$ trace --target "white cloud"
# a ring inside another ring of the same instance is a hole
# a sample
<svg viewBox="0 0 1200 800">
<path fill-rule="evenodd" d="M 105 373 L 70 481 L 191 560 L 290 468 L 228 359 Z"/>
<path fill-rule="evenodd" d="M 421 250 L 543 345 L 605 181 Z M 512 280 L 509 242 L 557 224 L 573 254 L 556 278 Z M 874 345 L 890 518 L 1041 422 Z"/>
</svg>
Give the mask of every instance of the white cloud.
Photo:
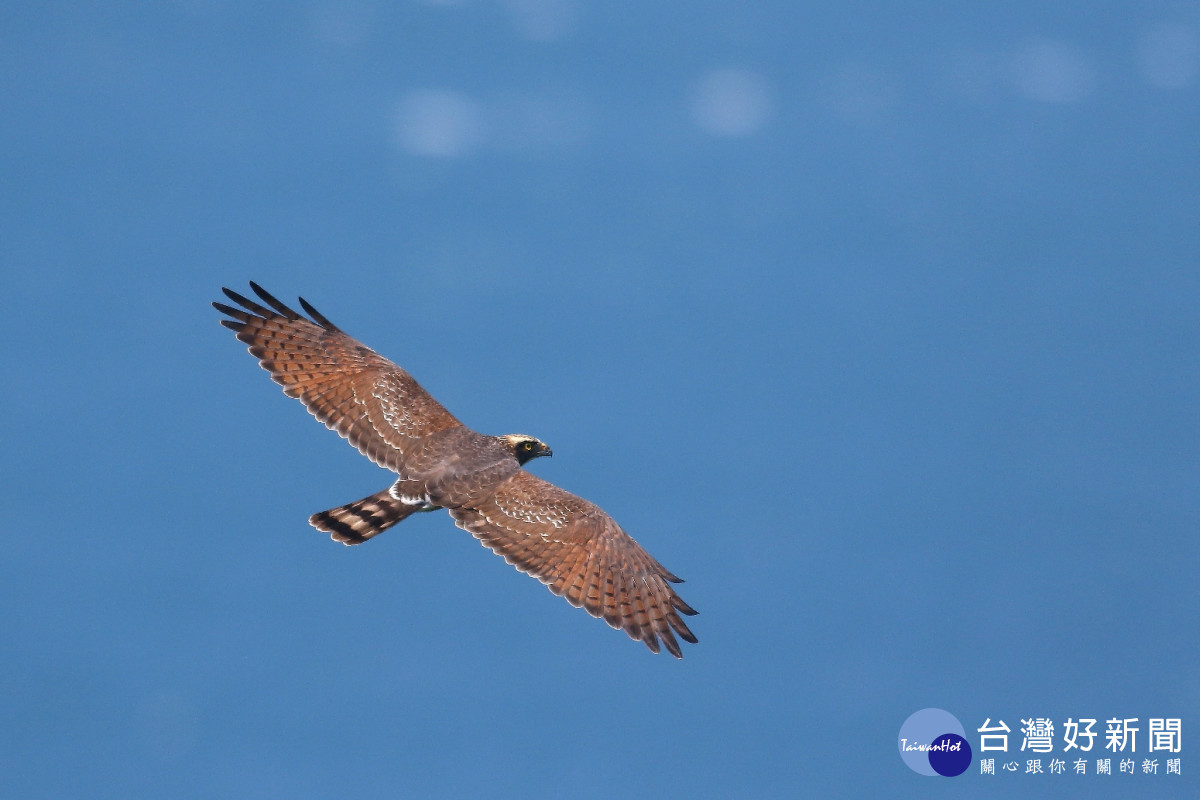
<svg viewBox="0 0 1200 800">
<path fill-rule="evenodd" d="M 757 131 L 769 121 L 773 110 L 773 105 L 767 83 L 759 74 L 740 68 L 711 70 L 695 86 L 692 96 L 692 118 L 699 127 L 711 135 L 732 137 L 749 135 Z"/>
<path fill-rule="evenodd" d="M 1067 103 L 1081 100 L 1093 91 L 1095 82 L 1094 70 L 1089 60 L 1082 51 L 1068 44 L 1049 39 L 1041 38 L 1027 41 L 1019 47 L 1011 62 L 1012 76 L 1016 89 L 1027 98 L 1047 103 Z"/>
<path fill-rule="evenodd" d="M 577 24 L 579 16 L 579 7 L 576 0 L 508 0 L 507 4 L 513 16 L 515 27 L 520 34 L 529 40 L 547 42 L 562 39 L 573 31 Z"/>
<path fill-rule="evenodd" d="M 400 146 L 413 155 L 449 158 L 470 155 L 483 141 L 485 134 L 483 115 L 477 103 L 459 93 L 442 90 L 416 90 L 407 94 L 400 102 L 395 115 L 396 132 Z"/>
</svg>

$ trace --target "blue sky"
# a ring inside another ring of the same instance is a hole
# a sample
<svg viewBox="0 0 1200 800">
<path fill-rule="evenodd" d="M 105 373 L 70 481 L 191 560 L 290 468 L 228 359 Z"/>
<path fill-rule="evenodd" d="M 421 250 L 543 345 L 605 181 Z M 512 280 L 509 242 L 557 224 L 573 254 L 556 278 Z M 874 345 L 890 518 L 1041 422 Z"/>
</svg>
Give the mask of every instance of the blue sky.
<svg viewBox="0 0 1200 800">
<path fill-rule="evenodd" d="M 9 612 L 0 641 L 0 794 L 17 797 L 429 797 L 1180 796 L 1197 791 L 1189 740 L 1200 720 L 1197 652 L 1200 480 L 1200 3 L 612 4 L 566 0 L 256 4 L 183 0 L 171 3 L 6 3 L 0 11 L 0 259 L 7 334 L 1 598 Z M 343 548 L 306 525 L 308 515 L 384 488 L 389 479 L 277 390 L 207 305 L 252 278 L 289 303 L 300 293 L 341 327 L 407 368 L 466 424 L 485 433 L 534 433 L 556 451 L 531 471 L 600 504 L 685 583 L 680 594 L 700 612 L 683 662 L 650 653 L 509 568 L 441 514 L 422 515 L 360 548 Z M 894 750 L 900 725 L 926 706 L 948 710 L 972 733 L 990 717 L 1018 731 L 1021 718 L 1139 717 L 1138 775 L 965 775 L 948 781 L 912 773 Z M 1182 775 L 1141 774 L 1149 718 L 1182 718 Z"/>
</svg>

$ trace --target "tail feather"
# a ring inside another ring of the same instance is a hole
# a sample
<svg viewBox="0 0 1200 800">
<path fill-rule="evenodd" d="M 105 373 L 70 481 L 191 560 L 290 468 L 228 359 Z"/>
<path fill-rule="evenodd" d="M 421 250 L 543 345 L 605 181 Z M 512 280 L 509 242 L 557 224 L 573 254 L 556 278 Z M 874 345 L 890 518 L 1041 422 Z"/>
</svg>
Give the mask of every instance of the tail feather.
<svg viewBox="0 0 1200 800">
<path fill-rule="evenodd" d="M 395 499 L 385 490 L 346 505 L 314 514 L 309 519 L 310 524 L 319 530 L 330 533 L 333 540 L 349 545 L 359 544 L 400 522 L 415 512 L 422 509 L 422 505 L 410 505 Z"/>
</svg>

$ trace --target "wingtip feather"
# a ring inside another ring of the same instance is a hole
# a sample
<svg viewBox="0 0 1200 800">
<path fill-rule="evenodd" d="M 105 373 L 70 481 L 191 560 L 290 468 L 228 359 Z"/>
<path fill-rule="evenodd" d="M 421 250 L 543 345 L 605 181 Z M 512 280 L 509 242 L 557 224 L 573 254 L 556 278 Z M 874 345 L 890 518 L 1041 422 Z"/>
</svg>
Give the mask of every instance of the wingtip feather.
<svg viewBox="0 0 1200 800">
<path fill-rule="evenodd" d="M 323 327 L 329 330 L 338 330 L 338 328 L 334 325 L 307 301 L 303 297 L 299 297 L 299 302 L 306 313 L 316 322 Z"/>
<path fill-rule="evenodd" d="M 300 315 L 292 309 L 272 295 L 254 281 L 249 281 L 249 285 L 258 297 L 266 303 L 278 314 L 288 319 L 293 320 L 300 319 Z"/>
</svg>

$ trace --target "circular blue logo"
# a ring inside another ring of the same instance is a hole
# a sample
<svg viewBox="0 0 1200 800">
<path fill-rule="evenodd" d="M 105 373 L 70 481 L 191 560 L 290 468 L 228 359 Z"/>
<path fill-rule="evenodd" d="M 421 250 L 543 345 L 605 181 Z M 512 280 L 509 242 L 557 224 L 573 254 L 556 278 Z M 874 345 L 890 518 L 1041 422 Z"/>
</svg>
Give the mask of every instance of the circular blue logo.
<svg viewBox="0 0 1200 800">
<path fill-rule="evenodd" d="M 953 777 L 960 775 L 970 766 L 972 755 L 971 749 L 965 738 L 953 733 L 947 733 L 935 739 L 928 753 L 928 763 L 940 776 Z"/>
<path fill-rule="evenodd" d="M 923 775 L 952 777 L 962 774 L 971 765 L 972 753 L 969 743 L 965 740 L 965 730 L 957 718 L 945 710 L 934 708 L 927 708 L 912 714 L 901 727 L 898 739 L 898 746 L 901 757 L 910 768 Z"/>
</svg>

